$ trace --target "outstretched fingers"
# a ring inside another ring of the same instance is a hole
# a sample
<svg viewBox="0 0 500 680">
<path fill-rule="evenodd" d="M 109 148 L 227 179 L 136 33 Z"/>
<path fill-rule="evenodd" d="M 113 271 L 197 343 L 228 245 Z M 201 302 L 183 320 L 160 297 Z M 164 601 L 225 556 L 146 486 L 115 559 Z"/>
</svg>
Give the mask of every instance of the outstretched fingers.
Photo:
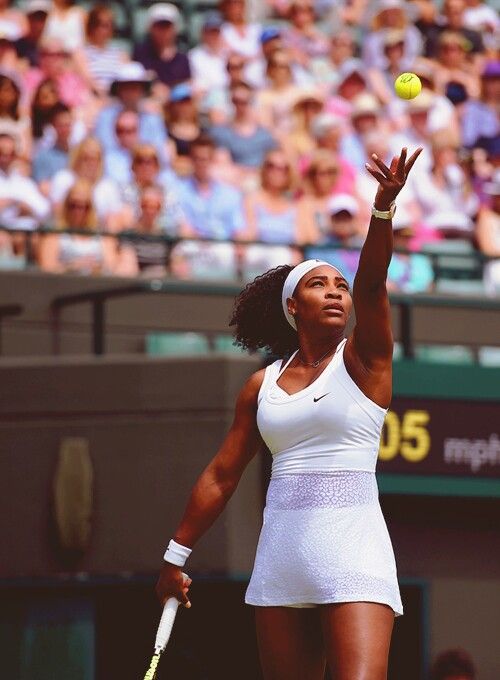
<svg viewBox="0 0 500 680">
<path fill-rule="evenodd" d="M 405 174 L 405 166 L 407 154 L 407 149 L 408 148 L 404 147 L 399 157 L 396 173 L 397 177 L 404 180 Z"/>
<path fill-rule="evenodd" d="M 370 172 L 370 173 L 382 186 L 386 187 L 390 187 L 391 185 L 390 180 L 385 177 L 382 173 L 377 171 L 372 168 L 367 164 L 365 164 L 366 169 Z"/>
<path fill-rule="evenodd" d="M 386 179 L 390 180 L 393 178 L 393 174 L 389 168 L 380 159 L 376 154 L 372 154 L 371 158 L 380 170 Z"/>
<path fill-rule="evenodd" d="M 424 148 L 420 147 L 412 154 L 412 155 L 408 160 L 406 163 L 405 168 L 405 176 L 407 176 L 414 164 L 416 160 Z"/>
</svg>

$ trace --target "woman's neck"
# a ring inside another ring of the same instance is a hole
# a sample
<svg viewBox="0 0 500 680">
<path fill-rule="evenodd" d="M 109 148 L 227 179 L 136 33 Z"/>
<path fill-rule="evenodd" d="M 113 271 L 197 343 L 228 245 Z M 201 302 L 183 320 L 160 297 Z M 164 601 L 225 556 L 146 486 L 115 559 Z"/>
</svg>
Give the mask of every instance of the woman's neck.
<svg viewBox="0 0 500 680">
<path fill-rule="evenodd" d="M 295 358 L 296 365 L 310 364 L 321 359 L 319 366 L 323 367 L 326 362 L 334 355 L 339 345 L 343 338 L 341 331 L 341 336 L 329 336 L 324 338 L 312 339 L 301 338 L 299 341 L 299 349 Z"/>
<path fill-rule="evenodd" d="M 267 186 L 262 188 L 263 191 L 266 195 L 266 197 L 275 202 L 280 201 L 284 198 L 283 195 L 283 189 L 274 187 Z"/>
</svg>

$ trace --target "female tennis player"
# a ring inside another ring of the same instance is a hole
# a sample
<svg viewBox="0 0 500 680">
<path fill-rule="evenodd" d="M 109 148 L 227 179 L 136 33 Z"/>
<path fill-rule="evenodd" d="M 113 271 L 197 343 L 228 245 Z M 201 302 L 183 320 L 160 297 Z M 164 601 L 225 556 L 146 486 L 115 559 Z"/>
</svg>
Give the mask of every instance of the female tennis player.
<svg viewBox="0 0 500 680">
<path fill-rule="evenodd" d="M 233 424 L 220 449 L 196 482 L 180 525 L 168 547 L 156 590 L 162 603 L 173 594 L 188 608 L 189 581 L 184 584 L 181 569 L 197 540 L 214 522 L 235 490 L 246 466 L 264 442 L 273 456 L 272 471 L 254 567 L 244 601 L 255 606 L 258 647 L 265 680 L 323 680 L 327 663 L 334 680 L 385 680 L 394 618 L 403 614 L 393 548 L 379 501 L 375 470 L 383 422 L 391 401 L 393 341 L 386 278 L 393 248 L 392 225 L 394 202 L 421 150 L 407 159 L 406 149 L 387 166 L 373 154 L 375 168 L 365 167 L 379 182 L 370 223 L 351 294 L 347 280 L 338 269 L 320 260 L 307 260 L 292 268 L 288 264 L 269 271 L 248 284 L 236 299 L 231 325 L 236 325 L 236 339 L 246 349 L 267 348 L 282 359 L 251 375 L 238 396 Z M 357 324 L 349 338 L 342 337 L 354 303 Z"/>
</svg>

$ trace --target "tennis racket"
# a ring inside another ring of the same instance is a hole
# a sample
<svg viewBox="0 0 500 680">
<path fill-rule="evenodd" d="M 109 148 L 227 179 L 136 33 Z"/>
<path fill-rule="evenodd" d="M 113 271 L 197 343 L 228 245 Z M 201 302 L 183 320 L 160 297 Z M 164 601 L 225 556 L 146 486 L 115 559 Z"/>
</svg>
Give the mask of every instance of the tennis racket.
<svg viewBox="0 0 500 680">
<path fill-rule="evenodd" d="M 157 631 L 154 649 L 154 653 L 148 670 L 143 680 L 155 680 L 157 672 L 157 667 L 161 656 L 169 640 L 175 618 L 179 604 L 179 600 L 175 597 L 171 597 L 166 601 Z M 189 578 L 186 573 L 182 573 L 185 580 Z"/>
</svg>

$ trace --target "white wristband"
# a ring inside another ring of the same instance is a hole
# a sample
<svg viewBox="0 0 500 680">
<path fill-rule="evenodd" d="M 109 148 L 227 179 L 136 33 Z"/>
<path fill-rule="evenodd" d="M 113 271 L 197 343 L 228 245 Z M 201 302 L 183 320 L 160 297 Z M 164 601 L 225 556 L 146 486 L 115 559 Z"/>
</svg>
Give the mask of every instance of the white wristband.
<svg viewBox="0 0 500 680">
<path fill-rule="evenodd" d="M 185 562 L 193 550 L 182 545 L 177 543 L 172 539 L 170 541 L 166 551 L 164 555 L 164 560 L 177 566 L 184 566 Z"/>
</svg>

